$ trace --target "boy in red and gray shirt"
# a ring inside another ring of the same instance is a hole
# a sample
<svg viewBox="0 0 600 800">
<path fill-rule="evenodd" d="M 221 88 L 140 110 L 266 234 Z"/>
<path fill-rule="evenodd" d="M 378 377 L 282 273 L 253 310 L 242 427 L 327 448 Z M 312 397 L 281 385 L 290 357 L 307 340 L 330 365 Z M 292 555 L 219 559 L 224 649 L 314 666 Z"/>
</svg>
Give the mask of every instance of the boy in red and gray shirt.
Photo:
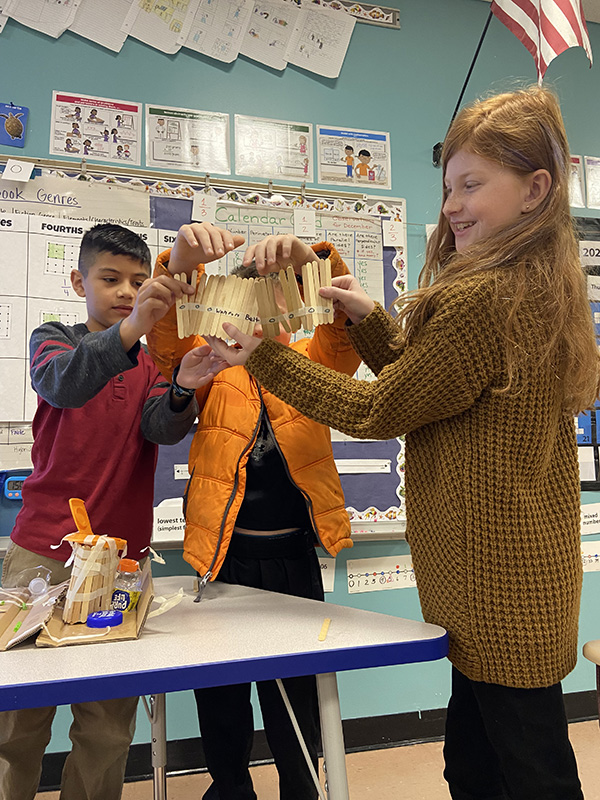
<svg viewBox="0 0 600 800">
<path fill-rule="evenodd" d="M 140 236 L 118 225 L 105 224 L 93 227 L 82 238 L 78 267 L 70 276 L 75 292 L 86 300 L 88 320 L 73 326 L 48 321 L 33 332 L 30 343 L 32 385 L 38 395 L 38 406 L 33 423 L 33 471 L 22 488 L 23 506 L 15 523 L 2 571 L 2 586 L 11 587 L 22 570 L 40 565 L 50 568 L 53 584 L 68 579 L 71 570 L 64 565 L 71 554 L 71 546 L 60 541 L 74 529 L 68 502 L 72 496 L 84 499 L 94 531 L 127 540 L 129 557 L 140 559 L 147 555 L 152 532 L 154 475 L 158 444 L 174 444 L 184 437 L 193 424 L 198 410 L 193 389 L 181 390 L 175 374 L 172 385 L 165 383 L 139 340 L 184 292 L 194 290 L 167 276 L 150 279 L 150 252 Z M 137 697 L 72 705 L 74 721 L 69 734 L 74 744 L 63 769 L 61 800 L 120 800 L 129 744 L 134 734 Z M 55 707 L 0 712 L 0 799 L 33 800 L 38 787 L 44 750 L 50 739 Z M 190 352 L 179 372 L 184 387 L 198 387 L 210 381 L 222 365 L 205 346 Z"/>
</svg>

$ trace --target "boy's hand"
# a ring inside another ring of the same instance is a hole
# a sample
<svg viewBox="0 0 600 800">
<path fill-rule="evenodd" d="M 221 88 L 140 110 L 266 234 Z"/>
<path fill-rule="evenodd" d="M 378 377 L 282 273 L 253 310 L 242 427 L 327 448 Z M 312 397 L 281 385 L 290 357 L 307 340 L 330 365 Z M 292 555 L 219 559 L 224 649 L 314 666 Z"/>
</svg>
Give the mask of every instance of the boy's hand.
<svg viewBox="0 0 600 800">
<path fill-rule="evenodd" d="M 189 276 L 198 265 L 208 263 L 221 258 L 245 242 L 245 238 L 238 234 L 232 234 L 227 230 L 214 226 L 210 223 L 191 223 L 180 228 L 171 251 L 168 268 L 172 275 L 184 272 Z"/>
<path fill-rule="evenodd" d="M 320 296 L 333 300 L 334 311 L 343 311 L 353 324 L 357 324 L 365 318 L 374 308 L 374 303 L 362 288 L 359 282 L 354 276 L 348 274 L 332 278 L 332 287 L 321 287 L 319 291 Z"/>
<path fill-rule="evenodd" d="M 230 366 L 228 362 L 215 353 L 208 344 L 206 344 L 191 350 L 186 353 L 181 362 L 179 371 L 177 375 L 177 381 L 178 385 L 184 388 L 198 388 L 210 382 L 216 374 Z"/>
<path fill-rule="evenodd" d="M 284 269 L 290 264 L 298 273 L 303 264 L 316 260 L 317 256 L 311 247 L 294 235 L 287 234 L 285 235 L 271 235 L 254 245 L 249 246 L 245 252 L 242 264 L 247 267 L 254 258 L 258 273 L 263 274 Z"/>
<path fill-rule="evenodd" d="M 144 281 L 137 294 L 133 311 L 120 325 L 120 336 L 124 348 L 127 353 L 135 344 L 141 336 L 149 332 L 155 323 L 165 315 L 174 302 L 185 294 L 191 294 L 195 293 L 195 287 L 185 284 L 170 277 L 163 275 L 155 278 L 150 278 Z"/>
</svg>

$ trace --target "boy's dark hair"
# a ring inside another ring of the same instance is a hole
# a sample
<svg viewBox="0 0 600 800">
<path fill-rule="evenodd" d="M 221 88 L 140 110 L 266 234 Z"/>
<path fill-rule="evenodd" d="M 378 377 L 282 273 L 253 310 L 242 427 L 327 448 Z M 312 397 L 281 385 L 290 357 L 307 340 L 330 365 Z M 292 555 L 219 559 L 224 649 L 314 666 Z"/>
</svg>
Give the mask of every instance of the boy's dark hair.
<svg viewBox="0 0 600 800">
<path fill-rule="evenodd" d="M 346 151 L 350 150 L 350 151 L 354 152 L 354 149 L 352 145 L 346 145 L 344 149 Z"/>
<path fill-rule="evenodd" d="M 151 256 L 148 247 L 140 236 L 127 228 L 114 224 L 98 224 L 86 232 L 82 238 L 79 255 L 78 268 L 83 275 L 87 276 L 89 269 L 93 264 L 100 253 L 107 252 L 113 255 L 123 255 L 142 263 L 150 274 Z"/>
<path fill-rule="evenodd" d="M 369 151 L 365 149 L 361 149 L 358 154 L 360 156 L 366 157 L 370 157 L 371 155 Z"/>
<path fill-rule="evenodd" d="M 269 277 L 274 279 L 279 276 L 274 271 L 264 275 L 259 274 L 254 260 L 247 266 L 239 265 L 231 269 L 231 274 L 243 279 L 257 278 L 262 277 Z"/>
</svg>

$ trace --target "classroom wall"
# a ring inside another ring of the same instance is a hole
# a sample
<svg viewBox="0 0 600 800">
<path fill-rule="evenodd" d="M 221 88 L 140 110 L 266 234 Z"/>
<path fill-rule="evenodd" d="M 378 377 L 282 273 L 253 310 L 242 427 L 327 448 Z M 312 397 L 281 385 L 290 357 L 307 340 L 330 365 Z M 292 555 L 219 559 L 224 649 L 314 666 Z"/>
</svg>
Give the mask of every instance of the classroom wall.
<svg viewBox="0 0 600 800">
<path fill-rule="evenodd" d="M 400 8 L 401 31 L 357 23 L 340 78 L 331 81 L 290 66 L 282 74 L 243 58 L 227 66 L 185 50 L 170 57 L 129 38 L 118 55 L 67 32 L 56 41 L 9 20 L 0 38 L 0 100 L 30 107 L 29 127 L 25 149 L 0 147 L 4 154 L 48 157 L 50 108 L 53 89 L 121 99 L 391 132 L 392 190 L 386 194 L 407 199 L 409 287 L 415 287 L 425 241 L 424 224 L 436 222 L 439 207 L 441 174 L 431 164 L 431 147 L 444 136 L 490 8 L 480 0 L 388 0 L 387 5 Z M 343 717 L 350 718 L 443 708 L 449 693 L 449 664 L 445 662 L 343 674 L 339 676 Z M 572 153 L 600 156 L 600 106 L 596 101 L 600 84 L 598 66 L 591 69 L 581 48 L 566 52 L 551 64 L 546 76 L 561 97 Z M 535 81 L 534 62 L 521 43 L 493 18 L 465 96 L 466 102 L 483 93 Z M 407 617 L 421 618 L 416 590 L 410 589 L 349 596 L 344 586 L 346 559 L 404 554 L 409 551 L 405 541 L 361 543 L 337 556 L 337 587 L 327 600 Z M 198 736 L 194 708 L 187 693 L 168 697 L 168 738 Z M 581 643 L 600 634 L 596 611 L 600 600 L 600 575 L 585 574 L 581 621 Z M 563 683 L 567 693 L 593 689 L 594 667 L 581 658 L 576 669 Z M 64 726 L 69 711 L 61 709 L 50 750 L 69 749 Z M 190 571 L 177 553 L 168 555 L 168 574 Z M 588 24 L 593 49 L 600 59 L 600 25 Z M 149 741 L 149 725 L 140 717 L 136 741 Z M 599 502 L 600 495 L 586 493 L 582 502 Z M 599 216 L 598 212 L 584 210 L 585 216 Z"/>
</svg>

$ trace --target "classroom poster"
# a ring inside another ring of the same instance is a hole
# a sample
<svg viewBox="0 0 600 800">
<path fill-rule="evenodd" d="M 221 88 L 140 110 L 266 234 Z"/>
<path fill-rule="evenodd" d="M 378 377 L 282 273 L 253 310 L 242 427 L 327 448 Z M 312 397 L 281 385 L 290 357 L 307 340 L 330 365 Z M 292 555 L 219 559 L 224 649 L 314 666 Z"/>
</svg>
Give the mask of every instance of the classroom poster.
<svg viewBox="0 0 600 800">
<path fill-rule="evenodd" d="M 586 191 L 586 204 L 588 208 L 600 208 L 600 157 L 584 156 Z"/>
<path fill-rule="evenodd" d="M 334 128 L 329 126 L 317 125 L 318 183 L 324 183 L 363 186 L 371 192 L 373 187 L 391 189 L 390 133 L 382 132 Z"/>
<path fill-rule="evenodd" d="M 0 145 L 24 148 L 25 136 L 27 127 L 29 108 L 15 105 L 12 103 L 0 103 Z"/>
<path fill-rule="evenodd" d="M 71 25 L 81 0 L 62 0 L 51 2 L 47 0 L 5 0 L 0 9 L 4 14 L 31 28 L 54 38 L 60 37 Z"/>
<path fill-rule="evenodd" d="M 235 170 L 238 175 L 311 182 L 313 181 L 312 152 L 312 124 L 266 119 L 235 114 Z"/>
<path fill-rule="evenodd" d="M 230 175 L 229 137 L 229 114 L 171 107 L 146 105 L 146 165 L 163 169 L 172 168 L 207 173 Z"/>
<path fill-rule="evenodd" d="M 578 155 L 571 155 L 570 159 L 571 165 L 570 171 L 569 192 L 569 202 L 571 207 L 585 208 L 584 170 L 582 157 Z"/>
<path fill-rule="evenodd" d="M 181 45 L 212 58 L 227 63 L 234 61 L 238 56 L 241 44 L 248 27 L 248 22 L 254 6 L 253 0 L 201 0 L 194 15 L 188 15 L 178 40 Z"/>
<path fill-rule="evenodd" d="M 341 70 L 355 25 L 356 20 L 343 10 L 318 6 L 307 7 L 304 8 L 296 23 L 294 34 L 289 43 L 286 53 L 286 57 L 288 62 L 309 71 L 330 78 L 337 78 Z"/>
<path fill-rule="evenodd" d="M 174 54 L 180 49 L 179 36 L 185 24 L 187 16 L 195 13 L 200 0 L 173 0 L 167 3 L 154 0 L 134 0 L 131 4 L 129 11 L 121 27 L 123 32 L 165 53 Z"/>
<path fill-rule="evenodd" d="M 142 107 L 140 103 L 81 95 L 75 95 L 63 92 L 55 91 L 53 95 L 50 136 L 50 153 L 61 157 L 68 156 L 118 163 L 141 164 L 141 141 Z"/>
<path fill-rule="evenodd" d="M 130 186 L 126 188 L 118 184 L 113 184 L 92 180 L 83 181 L 59 177 L 53 174 L 45 174 L 27 182 L 0 181 L 0 214 L 19 215 L 27 214 L 88 220 L 92 222 L 109 222 L 130 227 L 146 226 L 150 224 L 150 209 L 149 194 L 144 186 Z M 5 229 L 12 226 L 5 224 Z"/>
</svg>

